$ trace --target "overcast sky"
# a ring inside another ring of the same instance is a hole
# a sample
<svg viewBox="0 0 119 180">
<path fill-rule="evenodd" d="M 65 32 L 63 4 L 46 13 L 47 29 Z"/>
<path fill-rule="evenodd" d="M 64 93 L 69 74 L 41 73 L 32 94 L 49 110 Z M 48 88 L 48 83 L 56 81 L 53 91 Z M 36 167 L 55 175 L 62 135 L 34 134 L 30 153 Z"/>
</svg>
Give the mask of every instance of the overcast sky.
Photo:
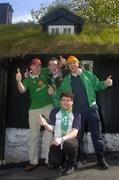
<svg viewBox="0 0 119 180">
<path fill-rule="evenodd" d="M 32 18 L 31 17 L 30 13 L 32 9 L 37 10 L 39 9 L 40 5 L 40 4 L 45 3 L 43 4 L 48 4 L 54 0 L 0 0 L 0 3 L 10 3 L 8 4 L 12 5 L 13 11 L 14 9 L 13 16 L 13 23 L 21 21 L 29 21 L 27 20 Z"/>
</svg>

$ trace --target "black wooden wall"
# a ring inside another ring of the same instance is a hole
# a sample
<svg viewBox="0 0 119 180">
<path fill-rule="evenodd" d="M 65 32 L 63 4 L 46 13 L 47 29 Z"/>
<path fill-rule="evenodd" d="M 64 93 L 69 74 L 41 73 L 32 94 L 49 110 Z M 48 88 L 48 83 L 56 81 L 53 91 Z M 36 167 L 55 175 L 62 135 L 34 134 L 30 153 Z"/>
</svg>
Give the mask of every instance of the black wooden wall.
<svg viewBox="0 0 119 180">
<path fill-rule="evenodd" d="M 98 99 L 99 107 L 101 111 L 104 121 L 105 124 L 104 131 L 112 133 L 119 133 L 119 62 L 118 57 L 113 58 L 112 56 L 106 58 L 102 57 L 100 60 L 98 57 L 94 63 L 94 70 L 95 74 L 97 74 L 102 80 L 103 78 L 105 79 L 110 75 L 112 76 L 113 82 L 113 86 L 103 91 L 100 91 L 98 94 Z"/>
<path fill-rule="evenodd" d="M 5 131 L 6 115 L 6 109 L 7 93 L 7 66 L 6 62 L 1 60 L 0 63 L 0 159 L 1 163 L 2 163 L 4 159 L 4 155 L 5 141 Z"/>
<path fill-rule="evenodd" d="M 119 94 L 118 96 L 119 88 L 119 63 L 118 59 L 119 55 L 93 55 L 87 54 L 89 55 L 75 55 L 80 58 L 78 59 L 85 60 L 93 60 L 94 64 L 94 72 L 101 80 L 107 78 L 111 73 L 114 82 L 113 87 L 109 88 L 106 90 L 99 92 L 97 95 L 99 107 L 100 112 L 101 112 L 103 124 L 103 131 L 111 133 L 119 133 L 119 120 L 118 122 L 119 116 L 119 109 L 118 111 L 119 103 Z M 55 57 L 59 57 L 59 55 L 38 55 L 36 56 L 32 55 L 28 55 L 30 56 L 26 56 L 23 58 L 19 57 L 8 63 L 8 80 L 7 101 L 7 115 L 6 126 L 9 127 L 24 128 L 28 128 L 28 115 L 29 101 L 28 94 L 21 94 L 18 92 L 15 77 L 17 67 L 19 67 L 23 73 L 33 57 L 39 57 L 42 59 L 43 65 L 44 66 L 48 65 L 47 64 L 48 59 L 53 56 Z M 66 57 L 69 55 L 64 55 L 62 56 Z"/>
</svg>

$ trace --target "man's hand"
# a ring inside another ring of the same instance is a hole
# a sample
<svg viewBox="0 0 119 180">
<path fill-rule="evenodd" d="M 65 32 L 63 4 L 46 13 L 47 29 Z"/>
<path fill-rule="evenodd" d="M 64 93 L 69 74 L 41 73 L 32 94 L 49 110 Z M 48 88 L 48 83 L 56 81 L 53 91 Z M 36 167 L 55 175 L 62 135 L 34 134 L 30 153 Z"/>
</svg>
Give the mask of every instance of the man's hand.
<svg viewBox="0 0 119 180">
<path fill-rule="evenodd" d="M 27 68 L 24 74 L 24 77 L 27 78 L 29 77 L 29 72 Z"/>
<path fill-rule="evenodd" d="M 62 138 L 56 138 L 53 140 L 53 144 L 57 146 L 62 144 Z"/>
<path fill-rule="evenodd" d="M 112 86 L 113 82 L 112 78 L 111 80 L 111 75 L 105 80 L 107 81 L 105 81 L 107 86 Z"/>
<path fill-rule="evenodd" d="M 39 115 L 38 121 L 40 124 L 41 125 L 45 126 L 47 123 L 47 121 L 45 120 L 46 119 L 41 116 L 43 115 Z"/>
<path fill-rule="evenodd" d="M 20 70 L 21 69 L 17 68 L 16 80 L 17 82 L 21 82 L 22 78 L 22 76 L 20 72 Z"/>
<path fill-rule="evenodd" d="M 50 85 L 48 85 L 48 93 L 51 97 L 54 93 L 54 90 L 52 86 Z"/>
<path fill-rule="evenodd" d="M 61 55 L 60 57 L 59 66 L 61 67 L 66 65 L 66 59 L 64 59 Z"/>
</svg>

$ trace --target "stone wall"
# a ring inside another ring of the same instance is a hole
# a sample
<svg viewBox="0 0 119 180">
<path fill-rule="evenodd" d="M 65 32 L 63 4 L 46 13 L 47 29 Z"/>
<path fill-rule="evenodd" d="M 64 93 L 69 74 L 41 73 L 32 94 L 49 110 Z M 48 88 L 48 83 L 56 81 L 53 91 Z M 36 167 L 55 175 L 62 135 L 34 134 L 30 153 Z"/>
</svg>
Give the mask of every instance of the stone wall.
<svg viewBox="0 0 119 180">
<path fill-rule="evenodd" d="M 5 159 L 6 163 L 15 162 L 29 161 L 27 160 L 29 159 L 28 156 L 29 143 L 30 137 L 30 130 L 28 129 L 21 129 L 11 128 L 7 128 L 6 131 L 5 148 Z M 41 142 L 41 137 L 39 137 L 39 155 L 41 150 L 40 146 Z"/>
<path fill-rule="evenodd" d="M 15 162 L 28 161 L 28 149 L 30 134 L 30 130 L 28 129 L 23 129 L 7 128 L 6 130 L 6 134 L 5 157 L 6 162 Z M 104 139 L 105 145 L 110 149 L 113 151 L 119 151 L 119 134 L 105 134 Z M 85 148 L 88 154 L 94 152 L 93 146 L 92 144 L 90 132 L 85 135 Z M 40 142 L 41 145 L 41 138 L 39 138 Z"/>
<path fill-rule="evenodd" d="M 28 144 L 30 136 L 30 130 L 28 129 L 22 129 L 8 128 L 7 130 L 6 128 L 6 133 L 5 150 L 5 159 L 7 162 L 11 162 L 26 161 L 28 160 Z"/>
<path fill-rule="evenodd" d="M 113 134 L 105 133 L 107 134 L 102 134 L 102 138 L 105 146 L 107 148 L 111 151 L 119 151 L 119 134 Z M 91 134 L 90 133 L 86 133 L 88 134 L 85 134 L 84 138 L 85 144 L 85 149 L 87 153 L 93 153 L 94 151 L 94 150 L 91 138 Z"/>
</svg>

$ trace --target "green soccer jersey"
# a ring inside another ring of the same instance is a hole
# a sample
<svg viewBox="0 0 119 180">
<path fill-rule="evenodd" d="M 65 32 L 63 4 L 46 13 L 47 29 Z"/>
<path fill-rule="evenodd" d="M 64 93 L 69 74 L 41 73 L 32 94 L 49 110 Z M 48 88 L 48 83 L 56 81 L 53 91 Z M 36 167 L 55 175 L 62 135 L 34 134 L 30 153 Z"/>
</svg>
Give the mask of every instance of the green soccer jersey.
<svg viewBox="0 0 119 180">
<path fill-rule="evenodd" d="M 51 98 L 48 94 L 47 89 L 48 91 L 48 85 L 47 80 L 48 70 L 47 68 L 43 68 L 42 67 L 41 72 L 38 77 L 32 78 L 34 77 L 29 76 L 29 77 L 23 80 L 23 85 L 25 86 L 26 90 L 28 90 L 30 95 L 31 103 L 30 109 L 37 109 L 45 107 L 47 105 L 51 104 Z"/>
</svg>

